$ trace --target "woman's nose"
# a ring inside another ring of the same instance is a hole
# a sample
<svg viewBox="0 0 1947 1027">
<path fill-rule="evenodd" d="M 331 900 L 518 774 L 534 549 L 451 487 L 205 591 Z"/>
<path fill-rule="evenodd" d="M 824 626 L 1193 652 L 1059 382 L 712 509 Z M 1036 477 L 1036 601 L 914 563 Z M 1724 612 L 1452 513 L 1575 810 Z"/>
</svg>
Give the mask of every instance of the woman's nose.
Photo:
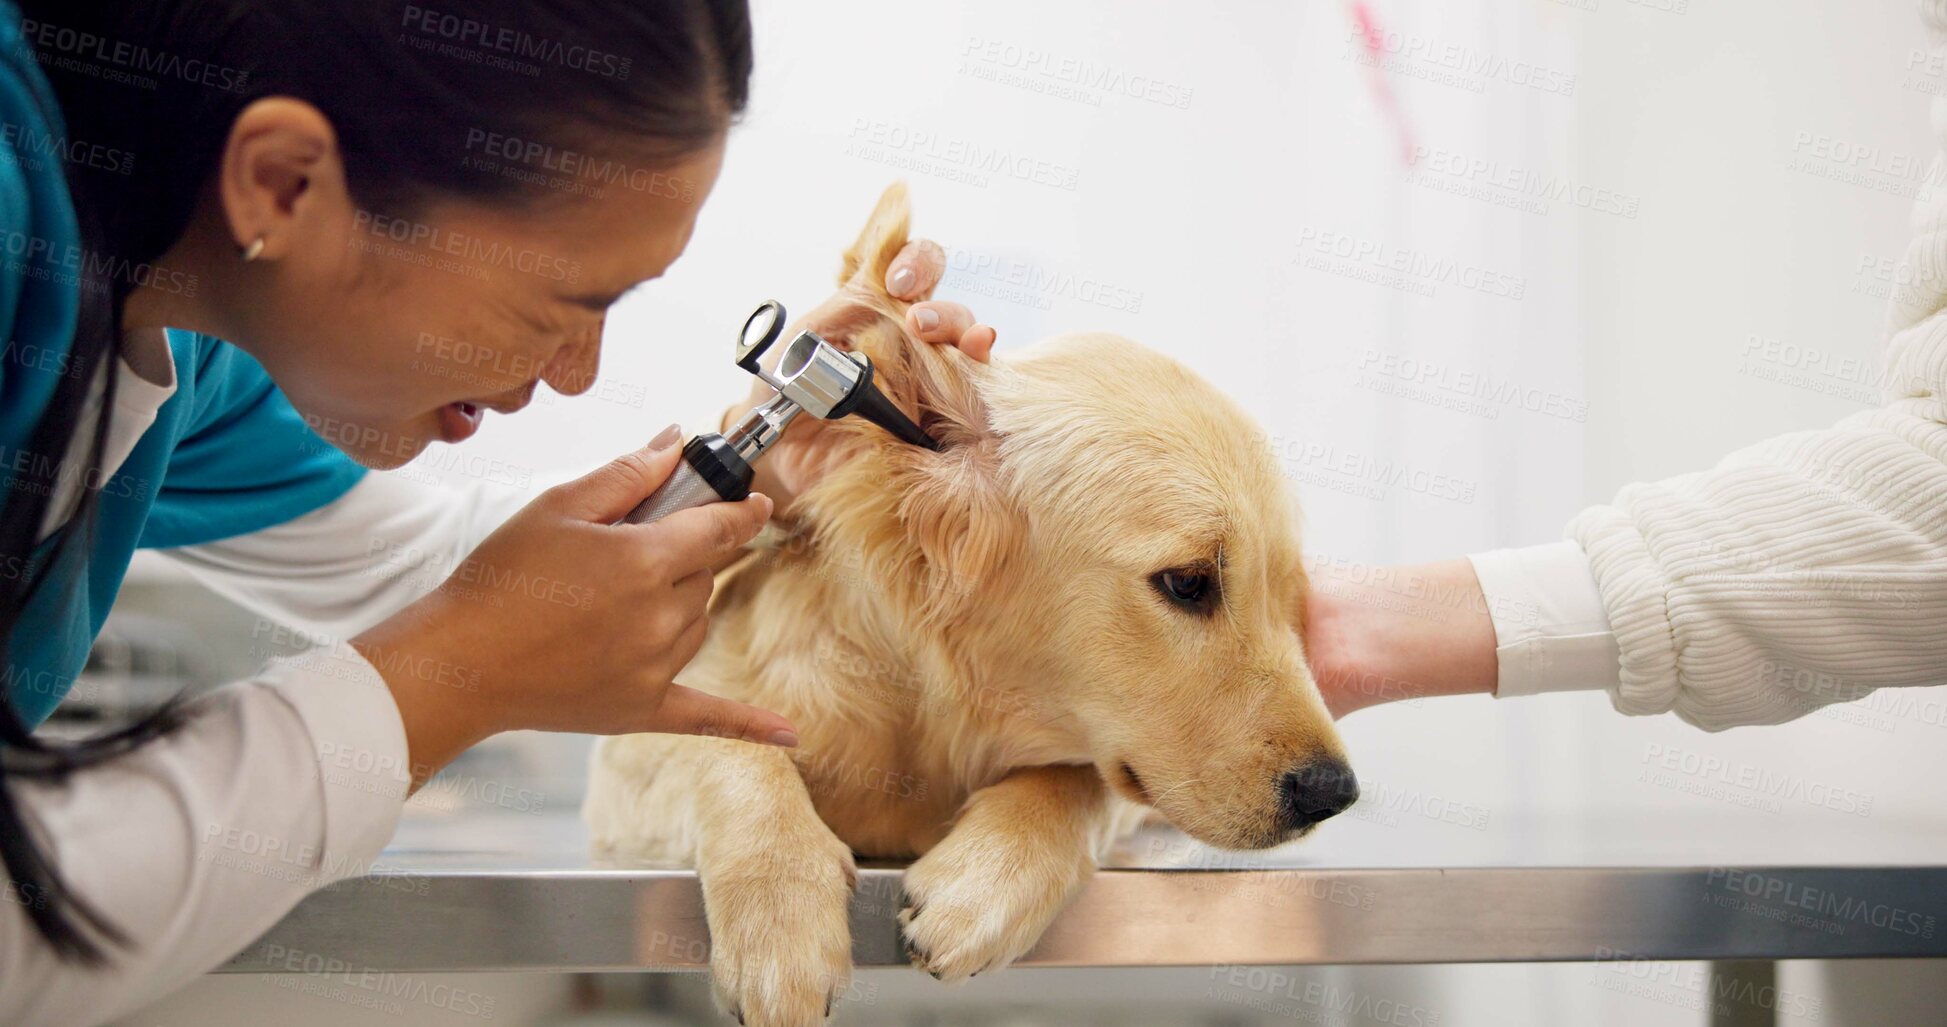
<svg viewBox="0 0 1947 1027">
<path fill-rule="evenodd" d="M 564 395 L 578 395 L 587 391 L 592 387 L 599 373 L 601 341 L 601 328 L 599 325 L 585 337 L 564 345 L 543 368 L 541 378 L 555 391 Z"/>
</svg>

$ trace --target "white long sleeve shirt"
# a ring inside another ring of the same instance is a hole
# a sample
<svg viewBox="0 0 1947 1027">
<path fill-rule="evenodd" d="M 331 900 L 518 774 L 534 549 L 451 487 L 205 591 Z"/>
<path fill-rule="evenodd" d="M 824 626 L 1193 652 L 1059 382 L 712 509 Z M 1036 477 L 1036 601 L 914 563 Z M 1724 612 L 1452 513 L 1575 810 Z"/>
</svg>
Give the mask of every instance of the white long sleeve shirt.
<svg viewBox="0 0 1947 1027">
<path fill-rule="evenodd" d="M 463 490 L 430 486 L 405 476 L 372 474 L 334 502 L 302 518 L 250 535 L 166 552 L 212 588 L 323 643 L 316 650 L 194 700 L 179 731 L 116 761 L 75 774 L 61 787 L 26 782 L 15 787 L 18 802 L 67 882 L 132 939 L 132 946 L 102 970 L 61 963 L 35 932 L 24 904 L 36 899 L 10 888 L 0 906 L 0 1025 L 62 1027 L 98 1023 L 147 1003 L 216 966 L 266 931 L 313 889 L 366 871 L 393 833 L 409 789 L 408 755 L 400 716 L 383 678 L 344 641 L 435 587 L 478 542 L 533 496 L 532 491 L 482 484 Z M 174 382 L 145 381 L 124 364 L 103 465 L 117 467 L 174 389 Z"/>
<path fill-rule="evenodd" d="M 1568 543 L 1482 554 L 1472 558 L 1491 610 L 1540 610 L 1541 617 L 1521 620 L 1496 613 L 1500 696 L 1589 688 L 1607 688 L 1618 710 L 1635 715 L 1669 712 L 1706 729 L 1782 722 L 1883 687 L 1947 684 L 1947 188 L 1922 191 L 1903 265 L 1911 280 L 1893 291 L 1885 369 L 1885 406 L 1844 419 L 1832 428 L 1783 435 L 1731 454 L 1711 470 L 1624 488 L 1612 504 L 1589 509 L 1570 522 Z M 1937 56 L 1947 49 L 1947 0 L 1927 0 L 1920 7 Z M 1947 137 L 1947 97 L 1935 98 L 1932 125 Z M 1947 157 L 1937 157 L 1927 182 L 1942 182 Z"/>
<path fill-rule="evenodd" d="M 15 1027 L 73 1027 L 102 1021 L 151 1001 L 215 966 L 269 928 L 310 891 L 334 880 L 363 873 L 392 834 L 408 788 L 405 739 L 397 711 L 382 679 L 350 649 L 336 645 L 280 666 L 260 679 L 221 688 L 191 703 L 184 728 L 124 758 L 74 775 L 64 786 L 16 785 L 16 796 L 65 879 L 135 943 L 104 970 L 91 970 L 60 962 L 35 932 L 22 905 L 0 907 L 0 1021 Z"/>
</svg>

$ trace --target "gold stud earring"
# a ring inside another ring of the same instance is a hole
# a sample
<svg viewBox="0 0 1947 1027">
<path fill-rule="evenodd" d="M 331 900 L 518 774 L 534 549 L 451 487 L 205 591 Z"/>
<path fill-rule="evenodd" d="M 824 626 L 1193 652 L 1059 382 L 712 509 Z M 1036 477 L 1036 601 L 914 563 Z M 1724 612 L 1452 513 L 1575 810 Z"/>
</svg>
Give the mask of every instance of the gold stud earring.
<svg viewBox="0 0 1947 1027">
<path fill-rule="evenodd" d="M 256 261 L 262 254 L 266 245 L 265 237 L 259 236 L 241 251 L 241 258 L 243 262 L 248 263 Z"/>
</svg>

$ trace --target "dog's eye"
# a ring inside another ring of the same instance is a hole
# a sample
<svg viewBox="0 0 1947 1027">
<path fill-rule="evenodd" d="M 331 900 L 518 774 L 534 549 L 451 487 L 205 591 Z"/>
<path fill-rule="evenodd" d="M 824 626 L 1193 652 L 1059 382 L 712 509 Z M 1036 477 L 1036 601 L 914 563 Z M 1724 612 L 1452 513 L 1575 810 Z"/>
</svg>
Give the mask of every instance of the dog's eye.
<svg viewBox="0 0 1947 1027">
<path fill-rule="evenodd" d="M 1214 610 L 1218 592 L 1214 575 L 1206 568 L 1179 568 L 1159 572 L 1152 577 L 1151 584 L 1165 599 L 1190 612 L 1206 614 Z"/>
</svg>

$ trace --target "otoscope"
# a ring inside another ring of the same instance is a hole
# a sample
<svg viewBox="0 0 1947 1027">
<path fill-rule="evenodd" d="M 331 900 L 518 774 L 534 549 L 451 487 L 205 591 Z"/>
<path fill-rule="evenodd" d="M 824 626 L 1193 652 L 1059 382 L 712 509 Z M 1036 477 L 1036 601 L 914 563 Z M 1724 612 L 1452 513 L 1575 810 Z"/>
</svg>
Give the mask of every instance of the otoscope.
<svg viewBox="0 0 1947 1027">
<path fill-rule="evenodd" d="M 753 465 L 779 438 L 801 412 L 831 421 L 855 414 L 883 428 L 906 443 L 937 451 L 941 446 L 893 404 L 874 384 L 874 370 L 869 358 L 840 350 L 810 330 L 802 331 L 786 346 L 774 374 L 765 370 L 759 361 L 779 339 L 787 319 L 783 305 L 774 299 L 759 305 L 745 323 L 735 350 L 737 365 L 772 387 L 778 394 L 744 416 L 728 434 L 708 433 L 692 438 L 684 448 L 682 461 L 663 485 L 622 519 L 627 523 L 654 523 L 674 512 L 721 501 L 738 502 L 749 495 L 754 475 Z"/>
</svg>

